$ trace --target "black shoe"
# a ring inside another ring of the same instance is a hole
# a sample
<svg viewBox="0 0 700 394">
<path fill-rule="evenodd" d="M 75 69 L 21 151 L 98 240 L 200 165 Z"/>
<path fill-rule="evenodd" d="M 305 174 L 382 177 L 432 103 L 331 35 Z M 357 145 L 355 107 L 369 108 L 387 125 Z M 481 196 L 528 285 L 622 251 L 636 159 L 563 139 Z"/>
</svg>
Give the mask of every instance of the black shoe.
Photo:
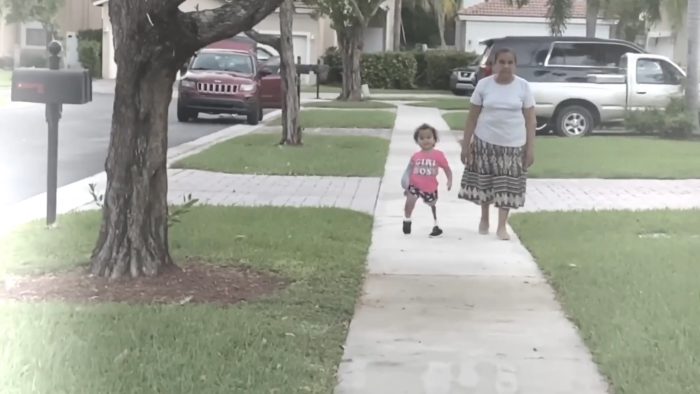
<svg viewBox="0 0 700 394">
<path fill-rule="evenodd" d="M 410 221 L 403 221 L 403 233 L 406 234 L 411 234 L 411 226 L 412 222 Z"/>
<path fill-rule="evenodd" d="M 430 237 L 435 237 L 439 236 L 443 234 L 443 230 L 438 227 L 439 226 L 434 226 L 431 233 L 430 232 Z"/>
</svg>

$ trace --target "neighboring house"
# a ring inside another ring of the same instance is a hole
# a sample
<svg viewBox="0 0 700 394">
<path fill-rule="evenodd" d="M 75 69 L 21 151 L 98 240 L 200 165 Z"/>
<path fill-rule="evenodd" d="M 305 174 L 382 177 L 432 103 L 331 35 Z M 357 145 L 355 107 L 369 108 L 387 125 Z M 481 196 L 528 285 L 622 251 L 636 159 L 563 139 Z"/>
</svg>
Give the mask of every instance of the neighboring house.
<svg viewBox="0 0 700 394">
<path fill-rule="evenodd" d="M 335 32 L 331 27 L 330 20 L 326 17 L 317 18 L 314 14 L 314 9 L 298 1 L 293 24 L 293 41 L 295 57 L 300 57 L 303 64 L 315 64 L 324 53 L 327 48 L 337 46 L 337 38 Z M 392 37 L 394 0 L 388 0 L 380 9 L 372 20 L 365 37 L 365 52 L 379 52 L 391 49 L 393 44 Z M 113 40 L 107 5 L 109 0 L 97 0 L 92 3 L 96 6 L 101 7 L 103 22 L 103 77 L 111 79 L 116 78 L 116 71 L 117 67 L 114 61 L 114 53 Z M 179 8 L 184 12 L 217 8 L 223 4 L 224 0 L 186 0 Z M 279 12 L 277 10 L 258 24 L 255 29 L 261 33 L 276 34 L 280 32 Z"/>
<path fill-rule="evenodd" d="M 661 20 L 651 25 L 646 37 L 646 50 L 653 53 L 665 56 L 673 60 L 679 65 L 685 68 L 687 64 L 688 41 L 687 28 L 685 23 L 680 26 L 674 26 L 667 11 L 662 6 L 661 13 Z"/>
<path fill-rule="evenodd" d="M 46 35 L 40 23 L 34 22 L 11 24 L 6 22 L 4 16 L 0 18 L 0 59 L 3 59 L 2 64 L 8 63 L 18 65 L 23 54 L 31 53 L 42 54 L 46 52 Z M 87 0 L 66 0 L 56 19 L 60 36 L 70 32 L 76 33 L 81 30 L 96 29 L 102 29 L 102 20 L 99 10 L 96 10 Z"/>
<path fill-rule="evenodd" d="M 547 17 L 548 7 L 548 0 L 530 0 L 529 4 L 520 8 L 509 5 L 507 0 L 463 0 L 461 9 L 458 14 L 456 32 L 456 48 L 466 51 L 481 53 L 485 47 L 479 43 L 487 39 L 508 36 L 551 36 L 550 29 Z M 567 22 L 564 36 L 585 36 L 586 32 L 586 0 L 574 0 L 571 18 Z M 596 37 L 601 38 L 610 38 L 611 28 L 616 22 L 599 18 L 597 26 Z"/>
</svg>

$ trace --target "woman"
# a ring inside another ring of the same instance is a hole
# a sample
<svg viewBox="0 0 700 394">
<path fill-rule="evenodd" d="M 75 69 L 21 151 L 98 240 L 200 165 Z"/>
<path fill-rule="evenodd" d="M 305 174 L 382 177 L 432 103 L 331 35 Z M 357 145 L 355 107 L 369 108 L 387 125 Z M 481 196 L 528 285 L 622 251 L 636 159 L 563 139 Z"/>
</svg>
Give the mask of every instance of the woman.
<svg viewBox="0 0 700 394">
<path fill-rule="evenodd" d="M 481 205 L 482 210 L 479 230 L 479 234 L 488 234 L 490 205 L 494 204 L 499 210 L 497 237 L 503 240 L 511 239 L 506 228 L 509 211 L 524 206 L 525 198 L 527 169 L 534 163 L 534 142 L 536 130 L 535 101 L 529 85 L 527 81 L 515 75 L 517 59 L 515 54 L 509 49 L 504 48 L 496 52 L 494 60 L 494 74 L 479 81 L 471 98 L 471 107 L 465 128 L 461 158 L 466 167 L 463 175 L 459 197 Z"/>
</svg>

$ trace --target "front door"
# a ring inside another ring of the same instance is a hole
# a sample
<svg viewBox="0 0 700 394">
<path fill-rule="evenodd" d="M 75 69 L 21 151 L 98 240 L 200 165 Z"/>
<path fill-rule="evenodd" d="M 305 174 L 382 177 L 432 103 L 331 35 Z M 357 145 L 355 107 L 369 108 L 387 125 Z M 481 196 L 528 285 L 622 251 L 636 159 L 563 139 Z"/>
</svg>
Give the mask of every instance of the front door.
<svg viewBox="0 0 700 394">
<path fill-rule="evenodd" d="M 650 108 L 665 108 L 672 97 L 680 97 L 683 93 L 682 81 L 683 77 L 682 73 L 672 64 L 666 60 L 655 58 L 646 58 L 642 57 L 637 59 L 632 78 L 634 79 L 630 93 L 629 110 L 642 110 Z"/>
</svg>

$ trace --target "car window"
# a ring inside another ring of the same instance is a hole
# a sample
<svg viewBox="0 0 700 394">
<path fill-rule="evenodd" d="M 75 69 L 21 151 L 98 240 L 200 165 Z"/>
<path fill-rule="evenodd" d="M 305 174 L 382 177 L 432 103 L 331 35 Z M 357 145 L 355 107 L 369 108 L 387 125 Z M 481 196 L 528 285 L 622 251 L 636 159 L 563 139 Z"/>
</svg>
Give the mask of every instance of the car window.
<svg viewBox="0 0 700 394">
<path fill-rule="evenodd" d="M 678 70 L 667 62 L 659 59 L 639 59 L 636 67 L 637 79 L 637 83 L 642 84 L 680 85 L 682 76 Z"/>
<path fill-rule="evenodd" d="M 622 56 L 626 53 L 631 52 L 640 52 L 630 47 L 625 45 L 609 43 L 555 43 L 552 48 L 550 59 L 548 64 L 555 66 L 597 67 L 618 67 Z"/>
<path fill-rule="evenodd" d="M 262 48 L 257 48 L 256 53 L 257 58 L 260 62 L 264 62 L 268 60 L 272 57 L 270 53 L 264 49 Z"/>
<path fill-rule="evenodd" d="M 244 74 L 254 74 L 254 66 L 251 57 L 245 54 L 227 53 L 200 53 L 193 62 L 192 66 L 192 70 L 206 70 L 229 71 Z"/>
</svg>

